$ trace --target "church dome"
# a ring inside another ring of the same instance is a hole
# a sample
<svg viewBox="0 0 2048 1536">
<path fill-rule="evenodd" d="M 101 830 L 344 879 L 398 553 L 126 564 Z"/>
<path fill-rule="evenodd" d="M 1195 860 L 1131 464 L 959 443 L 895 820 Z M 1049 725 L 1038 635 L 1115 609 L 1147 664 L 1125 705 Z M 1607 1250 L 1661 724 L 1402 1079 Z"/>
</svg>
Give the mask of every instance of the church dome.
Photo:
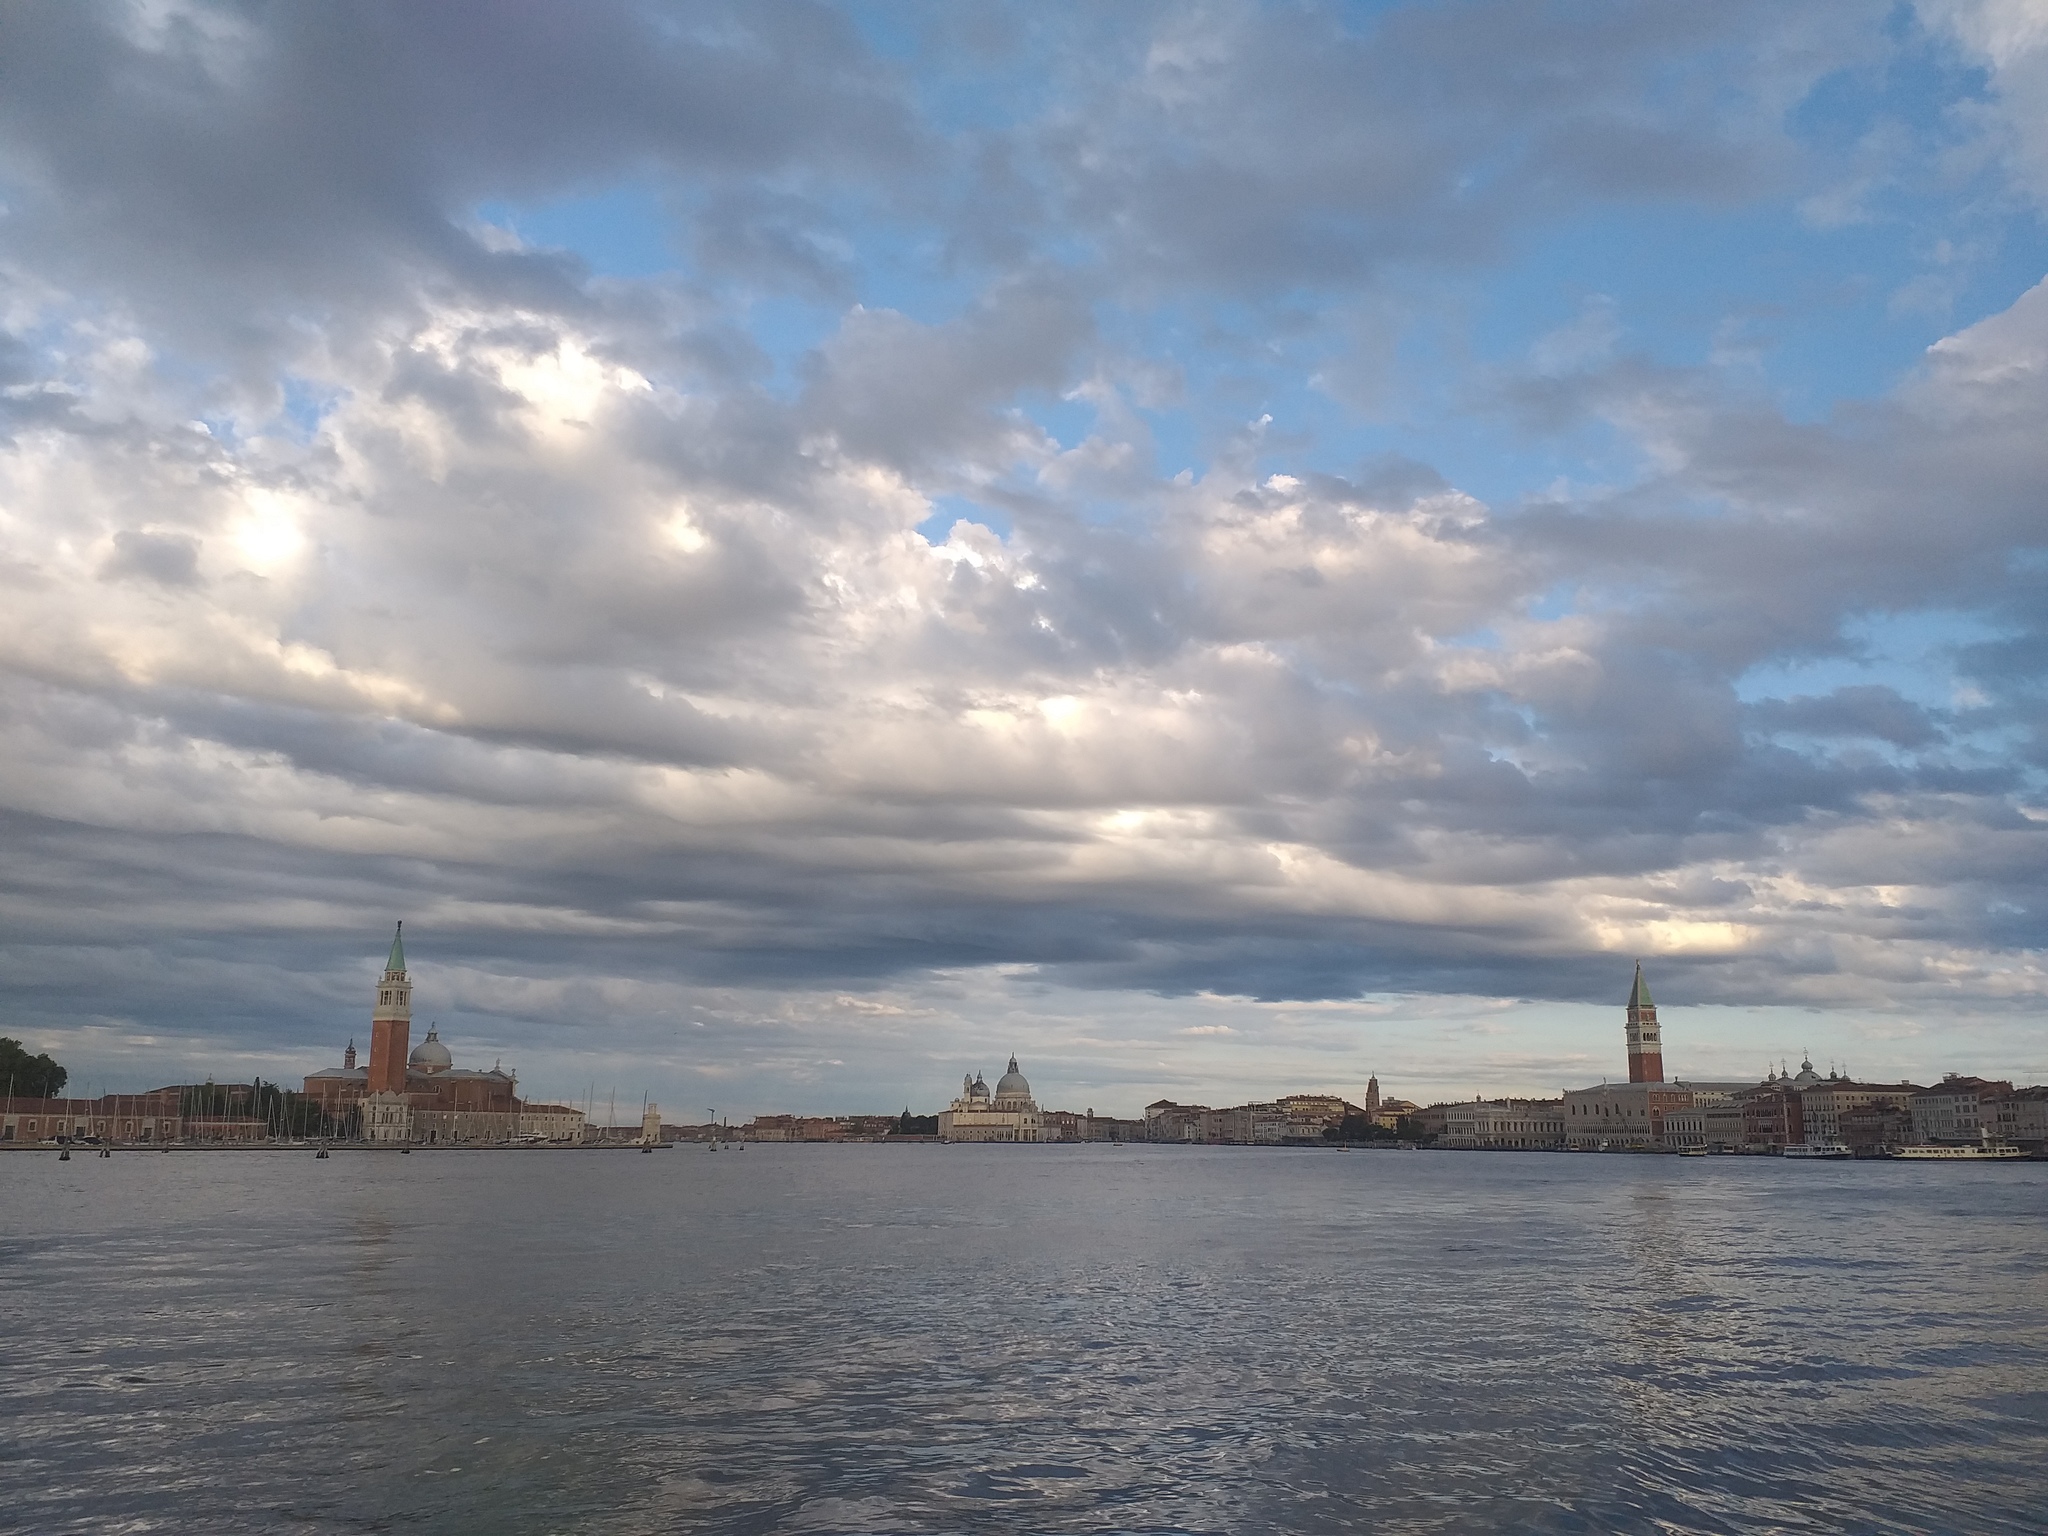
<svg viewBox="0 0 2048 1536">
<path fill-rule="evenodd" d="M 972 1099 L 986 1099 L 989 1095 L 989 1090 L 984 1080 L 978 1075 L 968 1087 L 967 1096 Z"/>
<path fill-rule="evenodd" d="M 427 1037 L 411 1053 L 408 1064 L 411 1069 L 428 1073 L 434 1073 L 449 1070 L 452 1066 L 452 1056 L 446 1046 L 439 1040 L 436 1028 L 430 1027 Z"/>
<path fill-rule="evenodd" d="M 996 1086 L 996 1095 L 1003 1097 L 1029 1097 L 1031 1092 L 1029 1083 L 1019 1069 L 1018 1062 L 1014 1055 L 1009 1060 L 1008 1069 Z"/>
</svg>

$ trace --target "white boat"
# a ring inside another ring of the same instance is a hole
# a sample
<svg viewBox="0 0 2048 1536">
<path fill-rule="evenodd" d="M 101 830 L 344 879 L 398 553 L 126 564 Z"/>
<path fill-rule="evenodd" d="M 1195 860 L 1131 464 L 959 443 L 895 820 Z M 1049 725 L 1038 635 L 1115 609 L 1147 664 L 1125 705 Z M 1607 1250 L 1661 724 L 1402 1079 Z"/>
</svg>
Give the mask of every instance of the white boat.
<svg viewBox="0 0 2048 1536">
<path fill-rule="evenodd" d="M 1954 1145 L 1909 1145 L 1889 1148 L 1885 1155 L 1891 1159 L 1920 1161 L 1991 1160 L 2018 1160 L 2028 1156 L 2022 1148 L 1985 1143 Z"/>
<path fill-rule="evenodd" d="M 1851 1148 L 1841 1142 L 1824 1140 L 1785 1146 L 1782 1155 L 1787 1158 L 1840 1160 L 1854 1157 Z"/>
</svg>

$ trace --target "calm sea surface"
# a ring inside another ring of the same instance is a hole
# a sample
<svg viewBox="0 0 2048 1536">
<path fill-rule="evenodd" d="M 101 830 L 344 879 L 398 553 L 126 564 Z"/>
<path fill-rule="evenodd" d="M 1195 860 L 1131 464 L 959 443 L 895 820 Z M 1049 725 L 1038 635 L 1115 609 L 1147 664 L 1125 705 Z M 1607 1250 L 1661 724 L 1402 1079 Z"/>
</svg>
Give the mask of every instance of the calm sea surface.
<svg viewBox="0 0 2048 1536">
<path fill-rule="evenodd" d="M 1627 1157 L 1179 1149 L 759 1146 L 740 1151 L 261 1154 L 0 1155 L 0 1526 L 28 1531 L 845 1532 L 2034 1531 L 2048 1527 L 2048 1165 L 1960 1167 Z"/>
</svg>

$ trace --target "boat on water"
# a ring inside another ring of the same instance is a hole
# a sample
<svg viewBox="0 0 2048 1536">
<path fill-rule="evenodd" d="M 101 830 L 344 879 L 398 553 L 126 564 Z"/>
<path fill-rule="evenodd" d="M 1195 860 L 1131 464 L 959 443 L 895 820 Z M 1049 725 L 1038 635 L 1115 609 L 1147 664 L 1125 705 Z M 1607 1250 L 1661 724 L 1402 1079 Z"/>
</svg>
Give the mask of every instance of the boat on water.
<svg viewBox="0 0 2048 1536">
<path fill-rule="evenodd" d="M 1782 1155 L 1787 1158 L 1842 1160 L 1850 1159 L 1854 1155 L 1850 1147 L 1838 1141 L 1823 1140 L 1785 1146 Z"/>
<path fill-rule="evenodd" d="M 2027 1156 L 2023 1148 L 1984 1143 L 1978 1144 L 1907 1145 L 1888 1148 L 1884 1155 L 1890 1159 L 1920 1161 L 1947 1161 L 2020 1160 Z"/>
</svg>

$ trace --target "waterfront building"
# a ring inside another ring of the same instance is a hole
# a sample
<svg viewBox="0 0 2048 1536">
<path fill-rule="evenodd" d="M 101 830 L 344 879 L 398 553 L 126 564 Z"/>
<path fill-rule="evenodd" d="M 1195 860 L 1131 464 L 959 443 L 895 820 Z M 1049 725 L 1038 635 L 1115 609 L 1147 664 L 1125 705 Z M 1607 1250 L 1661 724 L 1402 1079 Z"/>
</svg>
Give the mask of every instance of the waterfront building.
<svg viewBox="0 0 2048 1536">
<path fill-rule="evenodd" d="M 1872 1108 L 1906 1110 L 1918 1090 L 1914 1084 L 1880 1085 L 1857 1083 L 1831 1069 L 1828 1075 L 1801 1090 L 1802 1114 L 1806 1140 L 1813 1142 L 1847 1142 L 1842 1117 L 1853 1112 Z M 1812 1068 L 1809 1059 L 1802 1067 Z"/>
<path fill-rule="evenodd" d="M 1444 1123 L 1439 1145 L 1447 1148 L 1497 1150 L 1557 1150 L 1565 1146 L 1565 1116 L 1563 1100 L 1507 1099 L 1443 1105 Z"/>
<path fill-rule="evenodd" d="M 1675 1128 L 1688 1137 L 1697 1134 L 1697 1141 L 1687 1140 L 1680 1143 L 1680 1149 L 1696 1146 L 1709 1151 L 1737 1152 L 1745 1146 L 1744 1100 L 1758 1085 L 1751 1083 L 1688 1082 L 1681 1084 L 1692 1093 L 1692 1108 L 1679 1118 L 1683 1123 Z"/>
<path fill-rule="evenodd" d="M 1281 1145 L 1300 1138 L 1295 1120 L 1280 1103 L 1276 1101 L 1247 1104 L 1205 1112 L 1200 1123 L 1200 1140 L 1209 1144 L 1238 1145 Z"/>
<path fill-rule="evenodd" d="M 1377 1109 L 1368 1115 L 1377 1124 L 1388 1129 L 1398 1129 L 1401 1119 L 1416 1115 L 1421 1108 L 1416 1102 L 1397 1097 L 1382 1098 Z"/>
<path fill-rule="evenodd" d="M 1274 1101 L 1251 1103 L 1220 1109 L 1161 1100 L 1145 1107 L 1142 1139 L 1158 1142 L 1230 1145 L 1285 1145 L 1320 1144 L 1328 1139 L 1324 1133 L 1340 1127 L 1347 1116 L 1363 1116 L 1366 1111 L 1339 1096 L 1323 1093 L 1303 1093 L 1284 1096 Z"/>
<path fill-rule="evenodd" d="M 1014 1054 L 992 1094 L 979 1074 L 964 1079 L 961 1094 L 939 1117 L 939 1139 L 950 1142 L 1041 1142 L 1055 1139 L 1056 1129 L 1047 1126 Z"/>
<path fill-rule="evenodd" d="M 517 1107 L 516 1138 L 523 1141 L 574 1143 L 583 1141 L 586 1136 L 586 1118 L 582 1109 L 564 1105 L 521 1102 Z"/>
<path fill-rule="evenodd" d="M 180 1140 L 184 1123 L 182 1088 L 167 1087 L 140 1094 L 114 1094 L 93 1098 L 23 1098 L 8 1096 L 0 1110 L 0 1143 L 58 1143 L 87 1139 L 135 1144 L 158 1144 Z M 247 1122 L 236 1121 L 238 1133 Z"/>
<path fill-rule="evenodd" d="M 887 1115 L 807 1116 L 780 1114 L 757 1116 L 743 1129 L 742 1139 L 766 1142 L 870 1142 L 884 1140 L 895 1130 L 897 1118 Z"/>
<path fill-rule="evenodd" d="M 1856 1158 L 1873 1158 L 1883 1156 L 1889 1149 L 1911 1143 L 1913 1139 L 1911 1111 L 1903 1105 L 1874 1103 L 1841 1111 L 1837 1120 L 1836 1138 L 1848 1147 Z"/>
<path fill-rule="evenodd" d="M 1914 1093 L 1908 1103 L 1915 1141 L 1924 1144 L 1965 1144 L 1979 1142 L 1986 1132 L 1997 1129 L 1997 1103 L 2015 1093 L 2012 1083 L 1950 1073 L 1938 1084 Z"/>
<path fill-rule="evenodd" d="M 1205 1120 L 1214 1112 L 1204 1105 L 1183 1105 L 1163 1098 L 1146 1106 L 1143 1112 L 1147 1140 L 1157 1142 L 1202 1142 Z"/>
<path fill-rule="evenodd" d="M 1447 1128 L 1449 1114 L 1454 1106 L 1448 1103 L 1438 1103 L 1414 1111 L 1407 1117 L 1413 1130 L 1424 1142 L 1436 1142 L 1441 1140 Z"/>
<path fill-rule="evenodd" d="M 1340 1096 L 1324 1093 L 1299 1093 L 1281 1096 L 1276 1102 L 1286 1119 L 1286 1140 L 1313 1142 L 1323 1140 L 1326 1132 L 1340 1128 L 1347 1115 L 1357 1116 L 1367 1113 L 1362 1106 L 1352 1104 Z"/>
<path fill-rule="evenodd" d="M 1058 1133 L 1055 1139 L 1065 1142 L 1138 1142 L 1146 1139 L 1146 1122 L 1142 1119 L 1123 1119 L 1106 1115 L 1098 1115 L 1091 1107 L 1082 1112 L 1060 1111 L 1044 1111 L 1045 1124 Z"/>
<path fill-rule="evenodd" d="M 2048 1087 L 2022 1088 L 1996 1102 L 1997 1120 L 1994 1139 L 2022 1147 L 2038 1156 L 2048 1153 Z"/>
<path fill-rule="evenodd" d="M 1744 1100 L 1744 1150 L 1754 1152 L 1781 1152 L 1787 1146 L 1803 1143 L 1807 1138 L 1801 1091 L 1783 1078 L 1759 1088 Z"/>
<path fill-rule="evenodd" d="M 1698 1144 L 1704 1145 L 1704 1123 L 1695 1108 L 1692 1091 L 1683 1085 L 1658 1081 L 1602 1085 L 1563 1093 L 1564 1141 L 1568 1151 L 1635 1151 L 1674 1150 L 1684 1144 L 1675 1139 L 1681 1134 L 1702 1137 Z M 1667 1125 L 1667 1119 L 1685 1122 Z"/>
</svg>

